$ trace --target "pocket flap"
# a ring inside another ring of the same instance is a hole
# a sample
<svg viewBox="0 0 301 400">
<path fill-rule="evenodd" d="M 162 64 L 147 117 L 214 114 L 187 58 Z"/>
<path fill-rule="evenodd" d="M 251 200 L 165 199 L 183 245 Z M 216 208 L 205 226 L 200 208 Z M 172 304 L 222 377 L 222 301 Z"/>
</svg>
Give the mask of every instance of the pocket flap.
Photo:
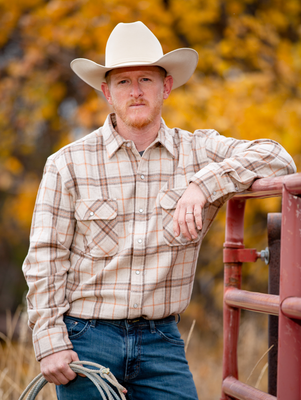
<svg viewBox="0 0 301 400">
<path fill-rule="evenodd" d="M 169 189 L 161 193 L 160 202 L 161 207 L 164 209 L 172 209 L 176 208 L 178 202 L 181 197 L 187 188 L 188 187 L 184 187 L 182 188 Z"/>
<path fill-rule="evenodd" d="M 75 218 L 78 220 L 99 220 L 97 219 L 106 220 L 110 220 L 116 218 L 117 214 L 117 203 L 115 200 L 91 199 L 82 199 L 76 201 L 75 208 Z"/>
</svg>

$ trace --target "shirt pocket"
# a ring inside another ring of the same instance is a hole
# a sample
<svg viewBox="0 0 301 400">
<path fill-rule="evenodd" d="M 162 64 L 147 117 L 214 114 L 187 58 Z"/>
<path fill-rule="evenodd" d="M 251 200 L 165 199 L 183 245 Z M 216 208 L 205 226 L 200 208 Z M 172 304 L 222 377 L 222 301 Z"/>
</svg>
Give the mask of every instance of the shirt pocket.
<svg viewBox="0 0 301 400">
<path fill-rule="evenodd" d="M 160 205 L 162 209 L 162 215 L 163 233 L 164 239 L 168 245 L 173 246 L 180 246 L 192 244 L 199 242 L 202 236 L 200 231 L 197 238 L 193 240 L 188 240 L 181 234 L 177 237 L 175 237 L 173 226 L 173 218 L 177 204 L 179 200 L 187 188 L 188 187 L 169 189 L 161 193 L 160 200 Z"/>
<path fill-rule="evenodd" d="M 78 231 L 83 236 L 84 240 L 83 246 L 85 252 L 96 258 L 110 257 L 116 254 L 118 250 L 117 216 L 117 201 L 109 199 L 105 200 L 101 199 L 82 199 L 76 201 L 75 208 L 75 217 L 77 221 Z"/>
</svg>

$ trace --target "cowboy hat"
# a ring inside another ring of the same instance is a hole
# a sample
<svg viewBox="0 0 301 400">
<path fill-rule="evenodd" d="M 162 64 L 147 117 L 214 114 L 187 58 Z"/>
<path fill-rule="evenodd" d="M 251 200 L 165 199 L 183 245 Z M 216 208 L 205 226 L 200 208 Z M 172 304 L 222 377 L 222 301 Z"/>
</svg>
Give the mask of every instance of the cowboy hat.
<svg viewBox="0 0 301 400">
<path fill-rule="evenodd" d="M 105 80 L 105 74 L 112 69 L 136 66 L 158 66 L 164 68 L 169 76 L 173 76 L 173 90 L 187 82 L 192 75 L 197 65 L 198 59 L 198 54 L 195 50 L 187 48 L 183 48 L 172 51 L 164 55 L 161 44 L 156 37 L 141 21 L 132 23 L 119 23 L 113 30 L 107 42 L 105 57 L 105 66 L 96 63 L 90 60 L 82 58 L 77 58 L 71 62 L 71 68 L 82 80 L 97 90 L 101 90 L 101 85 Z"/>
</svg>

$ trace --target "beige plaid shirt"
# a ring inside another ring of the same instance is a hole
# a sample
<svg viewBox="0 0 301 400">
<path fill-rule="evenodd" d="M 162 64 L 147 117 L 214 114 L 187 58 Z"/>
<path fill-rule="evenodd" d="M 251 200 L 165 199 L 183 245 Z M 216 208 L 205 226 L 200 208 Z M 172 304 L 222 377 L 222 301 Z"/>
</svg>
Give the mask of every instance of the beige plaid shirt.
<svg viewBox="0 0 301 400">
<path fill-rule="evenodd" d="M 175 128 L 171 130 L 162 122 L 157 138 L 145 151 L 142 158 L 132 141 L 123 139 L 114 129 L 114 114 L 110 114 L 103 126 L 85 137 L 63 148 L 48 159 L 38 194 L 32 224 L 30 249 L 23 266 L 24 273 L 29 287 L 28 304 L 30 325 L 33 330 L 35 352 L 38 360 L 54 352 L 72 348 L 63 319 L 64 314 L 87 319 L 130 319 L 142 316 L 148 319 L 157 319 L 183 312 L 190 301 L 199 249 L 203 238 L 222 204 L 233 195 L 248 188 L 256 178 L 294 173 L 295 169 L 294 161 L 281 146 L 271 140 L 241 141 L 221 136 L 215 130 L 198 130 L 193 133 Z M 196 240 L 189 242 L 183 237 L 175 237 L 173 231 L 173 214 L 178 201 L 191 181 L 200 186 L 208 201 L 203 211 L 203 227 Z"/>
</svg>

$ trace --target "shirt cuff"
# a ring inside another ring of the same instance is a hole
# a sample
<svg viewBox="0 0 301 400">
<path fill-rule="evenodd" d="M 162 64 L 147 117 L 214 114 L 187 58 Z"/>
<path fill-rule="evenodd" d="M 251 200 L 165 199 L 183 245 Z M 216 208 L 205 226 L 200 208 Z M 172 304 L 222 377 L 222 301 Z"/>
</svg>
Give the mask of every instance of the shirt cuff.
<svg viewBox="0 0 301 400">
<path fill-rule="evenodd" d="M 228 174 L 221 175 L 215 171 L 208 169 L 205 167 L 194 175 L 190 180 L 190 182 L 193 182 L 199 186 L 203 193 L 209 203 L 213 203 L 217 200 L 229 194 L 234 194 L 246 190 L 252 183 L 243 184 L 235 180 L 230 179 Z"/>
<path fill-rule="evenodd" d="M 33 341 L 34 349 L 37 361 L 39 361 L 43 358 L 54 353 L 59 352 L 64 350 L 73 349 L 73 346 L 68 336 L 67 329 L 60 327 L 55 327 L 39 332 L 33 336 Z"/>
</svg>

